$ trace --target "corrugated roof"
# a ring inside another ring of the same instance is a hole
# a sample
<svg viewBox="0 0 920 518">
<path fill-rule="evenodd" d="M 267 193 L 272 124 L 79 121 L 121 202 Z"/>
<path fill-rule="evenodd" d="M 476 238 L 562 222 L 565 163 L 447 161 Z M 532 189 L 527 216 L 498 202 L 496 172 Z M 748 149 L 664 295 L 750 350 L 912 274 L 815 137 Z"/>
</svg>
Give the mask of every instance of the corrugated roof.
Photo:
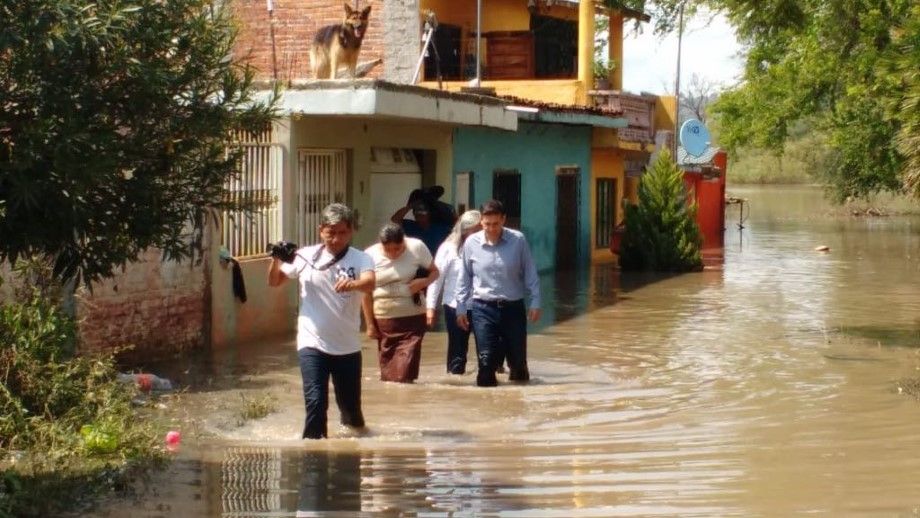
<svg viewBox="0 0 920 518">
<path fill-rule="evenodd" d="M 623 114 L 623 110 L 604 107 L 573 105 L 544 102 L 527 99 L 506 95 L 494 97 L 505 101 L 509 104 L 524 106 L 565 113 L 618 117 Z"/>
</svg>

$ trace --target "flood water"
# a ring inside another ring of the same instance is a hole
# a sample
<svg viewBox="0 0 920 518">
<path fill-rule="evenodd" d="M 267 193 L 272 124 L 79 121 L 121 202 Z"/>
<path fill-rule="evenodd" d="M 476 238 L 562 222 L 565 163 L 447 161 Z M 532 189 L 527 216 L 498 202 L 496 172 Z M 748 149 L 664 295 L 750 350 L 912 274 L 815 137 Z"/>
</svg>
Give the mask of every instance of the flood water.
<svg viewBox="0 0 920 518">
<path fill-rule="evenodd" d="M 425 340 L 421 378 L 415 386 L 377 382 L 374 343 L 365 342 L 364 408 L 369 430 L 358 438 L 332 426 L 329 441 L 298 441 L 303 411 L 293 339 L 216 352 L 206 361 L 172 366 L 174 376 L 191 387 L 172 404 L 182 409 L 183 447 L 167 471 L 155 475 L 137 500 L 113 502 L 93 513 L 108 516 L 473 516 L 784 516 L 795 514 L 917 516 L 920 510 L 920 401 L 898 391 L 899 379 L 920 376 L 920 219 L 913 217 L 860 218 L 834 215 L 815 188 L 731 188 L 729 194 L 749 199 L 751 210 L 743 230 L 737 229 L 737 205 L 728 209 L 724 265 L 704 272 L 671 277 L 631 276 L 603 267 L 585 273 L 543 279 L 550 306 L 528 341 L 532 383 L 485 389 L 473 387 L 475 374 L 449 378 L 444 372 L 445 334 L 432 332 Z M 245 420 L 237 416 L 242 403 L 270 395 L 279 410 L 262 419 Z M 817 245 L 828 245 L 830 253 L 815 252 Z M 329 422 L 339 419 L 333 403 Z"/>
</svg>

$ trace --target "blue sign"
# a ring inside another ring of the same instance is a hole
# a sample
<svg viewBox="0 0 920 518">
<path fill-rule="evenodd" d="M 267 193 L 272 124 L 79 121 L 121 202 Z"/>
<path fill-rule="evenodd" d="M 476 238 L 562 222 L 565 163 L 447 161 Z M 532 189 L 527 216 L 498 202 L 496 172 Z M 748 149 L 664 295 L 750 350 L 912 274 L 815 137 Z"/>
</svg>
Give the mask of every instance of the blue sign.
<svg viewBox="0 0 920 518">
<path fill-rule="evenodd" d="M 703 123 L 696 119 L 689 119 L 683 123 L 680 129 L 679 134 L 680 143 L 687 153 L 692 156 L 700 156 L 709 148 L 711 141 L 710 133 Z"/>
</svg>

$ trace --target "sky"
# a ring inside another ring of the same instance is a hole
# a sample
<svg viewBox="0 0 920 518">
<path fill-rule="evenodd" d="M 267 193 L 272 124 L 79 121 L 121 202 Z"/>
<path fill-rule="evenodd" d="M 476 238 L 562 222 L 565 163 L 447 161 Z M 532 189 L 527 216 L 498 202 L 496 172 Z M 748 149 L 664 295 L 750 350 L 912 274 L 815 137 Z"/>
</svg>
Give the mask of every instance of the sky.
<svg viewBox="0 0 920 518">
<path fill-rule="evenodd" d="M 711 16 L 701 15 L 685 22 L 681 64 L 681 85 L 686 87 L 694 73 L 706 81 L 727 86 L 734 84 L 742 72 L 743 60 L 737 55 L 740 49 L 732 28 L 724 17 L 718 16 L 710 21 Z M 652 34 L 652 25 L 646 22 L 643 34 L 636 35 L 629 29 L 624 36 L 624 57 L 623 72 L 624 90 L 635 93 L 646 92 L 658 94 L 668 93 L 673 95 L 677 56 L 677 33 L 663 39 Z"/>
</svg>

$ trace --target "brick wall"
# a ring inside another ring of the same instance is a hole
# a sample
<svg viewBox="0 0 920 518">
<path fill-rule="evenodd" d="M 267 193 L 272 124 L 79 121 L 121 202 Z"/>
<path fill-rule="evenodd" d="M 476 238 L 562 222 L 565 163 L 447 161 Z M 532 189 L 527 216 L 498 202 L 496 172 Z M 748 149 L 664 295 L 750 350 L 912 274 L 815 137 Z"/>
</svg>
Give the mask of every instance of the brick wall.
<svg viewBox="0 0 920 518">
<path fill-rule="evenodd" d="M 312 78 L 309 59 L 309 48 L 317 29 L 327 25 L 340 23 L 344 17 L 344 0 L 273 0 L 273 11 L 269 17 L 266 0 L 238 0 L 232 4 L 240 29 L 235 51 L 237 58 L 253 65 L 258 70 L 258 79 L 271 80 L 275 73 L 280 81 Z M 420 42 L 419 0 L 357 0 L 358 7 L 372 6 L 369 27 L 362 46 L 359 63 L 380 58 L 384 61 L 370 72 L 369 77 L 381 78 L 400 83 L 410 83 L 418 59 Z M 356 0 L 348 0 L 353 7 Z"/>
<path fill-rule="evenodd" d="M 209 334 L 210 316 L 208 311 L 209 295 L 206 272 L 207 263 L 161 261 L 159 250 L 150 250 L 143 254 L 137 263 L 129 264 L 123 272 L 93 287 L 92 294 L 83 289 L 78 291 L 76 312 L 80 327 L 83 352 L 110 350 L 128 345 L 134 345 L 136 349 L 125 356 L 138 358 L 161 357 L 179 351 L 205 346 Z"/>
<path fill-rule="evenodd" d="M 268 80 L 273 79 L 273 58 L 279 80 L 302 79 L 311 78 L 309 48 L 317 29 L 327 25 L 340 23 L 344 18 L 344 0 L 273 0 L 274 9 L 271 18 L 266 6 L 266 0 L 237 0 L 232 4 L 240 28 L 235 51 L 237 58 L 249 62 L 258 70 L 257 78 Z M 372 8 L 368 29 L 363 42 L 359 63 L 383 57 L 383 45 L 384 33 L 383 22 L 384 0 L 358 0 L 359 9 L 371 4 Z M 377 66 L 368 77 L 383 77 L 383 67 Z M 353 7 L 355 0 L 347 0 Z"/>
</svg>

